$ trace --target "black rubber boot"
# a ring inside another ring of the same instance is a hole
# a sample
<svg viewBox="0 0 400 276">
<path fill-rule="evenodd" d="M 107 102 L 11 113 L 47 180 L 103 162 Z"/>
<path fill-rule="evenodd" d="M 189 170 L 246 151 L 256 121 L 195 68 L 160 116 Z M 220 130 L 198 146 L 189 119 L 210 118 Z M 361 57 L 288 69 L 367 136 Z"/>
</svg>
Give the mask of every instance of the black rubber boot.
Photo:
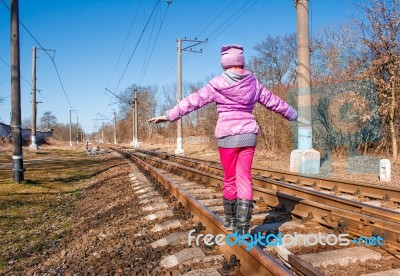
<svg viewBox="0 0 400 276">
<path fill-rule="evenodd" d="M 236 199 L 232 200 L 228 200 L 224 198 L 223 199 L 223 204 L 224 208 L 225 218 L 223 225 L 227 230 L 234 230 L 236 227 L 236 218 L 237 206 Z"/>
<path fill-rule="evenodd" d="M 237 200 L 237 214 L 236 229 L 237 233 L 241 235 L 248 234 L 250 226 L 251 216 L 252 216 L 253 202 L 252 200 L 238 199 Z"/>
</svg>

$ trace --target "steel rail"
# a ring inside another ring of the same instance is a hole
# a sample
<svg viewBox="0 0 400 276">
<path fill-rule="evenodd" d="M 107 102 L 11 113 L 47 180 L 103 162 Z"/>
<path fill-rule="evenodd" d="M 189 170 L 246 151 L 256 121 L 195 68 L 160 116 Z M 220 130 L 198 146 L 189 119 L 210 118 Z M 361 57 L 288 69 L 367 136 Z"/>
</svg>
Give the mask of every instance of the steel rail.
<svg viewBox="0 0 400 276">
<path fill-rule="evenodd" d="M 380 236 L 384 239 L 386 249 L 392 251 L 397 254 L 400 252 L 400 223 L 391 221 L 386 218 L 380 218 L 376 216 L 375 207 L 365 206 L 361 203 L 337 198 L 337 202 L 341 202 L 340 207 L 332 206 L 332 201 L 336 198 L 331 195 L 329 200 L 321 202 L 305 198 L 299 195 L 295 192 L 298 187 L 286 184 L 288 189 L 294 188 L 290 194 L 282 188 L 278 189 L 270 189 L 270 182 L 278 182 L 280 181 L 270 180 L 260 177 L 255 177 L 256 180 L 264 181 L 268 181 L 263 188 L 262 185 L 253 185 L 253 193 L 255 198 L 263 198 L 270 206 L 277 207 L 284 207 L 294 215 L 306 220 L 309 219 L 331 228 L 343 232 L 350 233 L 358 237 L 365 236 Z M 153 156 L 149 157 L 142 153 L 133 153 L 139 159 L 147 159 L 147 162 L 155 166 L 174 173 L 178 173 L 185 178 L 189 178 L 212 185 L 215 183 L 221 183 L 223 177 L 207 172 L 206 168 L 203 171 L 171 163 L 166 160 L 159 159 Z M 362 207 L 369 207 L 375 212 L 365 212 Z M 350 207 L 343 208 L 347 203 Z M 277 183 L 279 186 L 284 184 Z"/>
<path fill-rule="evenodd" d="M 299 197 L 350 211 L 359 213 L 390 221 L 396 223 L 400 223 L 400 213 L 395 211 L 375 206 L 334 195 L 321 192 L 314 189 L 309 189 L 288 183 L 285 181 L 272 179 L 268 177 L 253 175 L 253 187 L 259 187 L 294 195 Z M 151 153 L 151 155 L 167 161 L 176 162 L 181 165 L 185 166 L 205 172 L 209 172 L 221 177 L 220 178 L 207 180 L 212 183 L 217 183 L 214 185 L 220 185 L 222 182 L 222 178 L 223 172 L 221 168 L 216 166 L 211 166 L 206 163 L 194 162 L 191 159 L 189 165 L 186 159 L 172 155 L 158 154 Z M 137 151 L 137 153 L 149 154 L 147 151 Z"/>
<path fill-rule="evenodd" d="M 206 231 L 215 235 L 222 234 L 227 235 L 229 234 L 222 225 L 221 219 L 210 211 L 202 204 L 195 199 L 189 194 L 178 186 L 173 180 L 168 178 L 162 171 L 146 162 L 133 154 L 129 154 L 122 152 L 115 148 L 113 149 L 123 154 L 125 157 L 130 159 L 138 165 L 138 167 L 144 171 L 146 175 L 151 177 L 155 181 L 161 184 L 170 191 L 170 192 L 191 214 L 195 216 L 198 221 L 201 221 L 204 226 Z M 228 260 L 231 255 L 236 255 L 240 262 L 240 272 L 244 275 L 294 275 L 294 273 L 289 270 L 266 253 L 256 246 L 247 251 L 244 245 L 229 246 L 227 243 L 218 247 L 218 249 Z"/>
<path fill-rule="evenodd" d="M 381 185 L 353 182 L 355 181 L 345 181 L 338 179 L 302 175 L 291 172 L 253 167 L 251 172 L 255 175 L 266 177 L 272 179 L 292 183 L 301 186 L 306 186 L 314 188 L 318 188 L 329 191 L 336 191 L 354 195 L 362 195 L 374 199 L 396 202 L 400 204 L 400 188 L 385 186 Z M 174 160 L 177 162 L 183 161 L 184 162 L 190 161 L 194 164 L 203 165 L 208 164 L 216 169 L 221 168 L 220 163 L 210 160 L 189 158 L 181 156 L 168 154 L 164 152 L 156 153 L 165 158 L 167 155 L 169 160 Z"/>
</svg>

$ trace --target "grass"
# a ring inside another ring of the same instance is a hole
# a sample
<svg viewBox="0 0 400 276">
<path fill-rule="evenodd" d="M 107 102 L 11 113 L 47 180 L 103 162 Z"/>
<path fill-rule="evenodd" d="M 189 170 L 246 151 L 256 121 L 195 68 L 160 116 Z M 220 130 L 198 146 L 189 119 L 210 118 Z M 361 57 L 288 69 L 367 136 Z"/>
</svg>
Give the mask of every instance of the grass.
<svg viewBox="0 0 400 276">
<path fill-rule="evenodd" d="M 48 149 L 35 152 L 24 153 L 24 181 L 19 184 L 13 183 L 11 167 L 5 168 L 4 164 L 11 163 L 11 152 L 1 152 L 0 162 L 3 165 L 0 170 L 0 274 L 8 274 L 14 272 L 20 272 L 31 265 L 41 262 L 46 256 L 46 252 L 57 244 L 60 239 L 72 231 L 71 215 L 77 201 L 81 196 L 86 181 L 99 172 L 99 165 L 102 159 L 97 157 L 88 157 L 83 155 L 83 150 L 71 149 L 66 150 L 58 149 Z"/>
</svg>

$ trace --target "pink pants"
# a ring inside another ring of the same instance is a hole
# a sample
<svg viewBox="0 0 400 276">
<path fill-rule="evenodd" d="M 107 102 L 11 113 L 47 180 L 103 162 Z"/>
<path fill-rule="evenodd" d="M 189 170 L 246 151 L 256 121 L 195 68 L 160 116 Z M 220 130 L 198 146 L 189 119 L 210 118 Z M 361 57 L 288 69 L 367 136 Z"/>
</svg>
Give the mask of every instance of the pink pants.
<svg viewBox="0 0 400 276">
<path fill-rule="evenodd" d="M 219 148 L 220 159 L 224 171 L 223 188 L 223 195 L 225 199 L 232 200 L 237 198 L 249 200 L 253 200 L 252 185 L 252 181 L 251 170 L 252 162 L 255 150 L 255 146 L 248 146 L 250 147 L 234 148 Z"/>
</svg>

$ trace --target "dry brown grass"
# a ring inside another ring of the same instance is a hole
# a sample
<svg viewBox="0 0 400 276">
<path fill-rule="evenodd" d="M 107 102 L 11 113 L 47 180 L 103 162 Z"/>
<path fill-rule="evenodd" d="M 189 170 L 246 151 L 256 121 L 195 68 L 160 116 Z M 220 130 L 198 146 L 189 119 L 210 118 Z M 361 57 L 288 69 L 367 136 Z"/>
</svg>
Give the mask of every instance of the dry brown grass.
<svg viewBox="0 0 400 276">
<path fill-rule="evenodd" d="M 34 152 L 24 147 L 24 166 L 27 170 L 24 174 L 24 181 L 20 184 L 13 183 L 11 169 L 11 151 L 2 148 L 0 163 L 0 214 L 0 274 L 21 273 L 27 265 L 41 262 L 48 250 L 58 243 L 63 236 L 71 230 L 71 217 L 75 204 L 80 197 L 88 179 L 99 172 L 99 165 L 105 157 L 86 157 L 81 147 L 67 148 L 58 148 L 53 146 L 44 146 L 38 151 Z"/>
</svg>

